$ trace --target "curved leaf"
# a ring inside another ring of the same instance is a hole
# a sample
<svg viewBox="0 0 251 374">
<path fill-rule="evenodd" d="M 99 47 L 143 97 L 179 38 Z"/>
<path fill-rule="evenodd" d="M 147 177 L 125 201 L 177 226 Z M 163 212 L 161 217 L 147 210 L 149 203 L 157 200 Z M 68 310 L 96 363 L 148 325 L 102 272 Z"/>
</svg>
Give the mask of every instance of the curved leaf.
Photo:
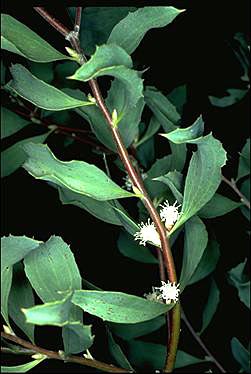
<svg viewBox="0 0 251 374">
<path fill-rule="evenodd" d="M 22 129 L 30 123 L 30 121 L 25 120 L 15 113 L 3 107 L 1 107 L 1 139 L 2 139 L 11 135 Z"/>
<path fill-rule="evenodd" d="M 244 269 L 246 264 L 246 259 L 244 262 L 239 264 L 235 267 L 231 269 L 228 273 L 229 280 L 232 285 L 236 287 L 238 291 L 238 295 L 240 299 L 246 306 L 246 307 L 250 308 L 250 281 L 248 281 L 248 276 L 244 273 Z"/>
<path fill-rule="evenodd" d="M 211 200 L 201 209 L 199 210 L 198 215 L 203 218 L 213 218 L 224 215 L 243 205 L 242 203 L 236 202 L 228 198 L 217 193 L 215 193 Z"/>
<path fill-rule="evenodd" d="M 5 177 L 11 174 L 19 168 L 25 161 L 27 157 L 27 156 L 23 149 L 23 146 L 30 142 L 37 143 L 43 143 L 50 134 L 52 132 L 50 131 L 44 134 L 28 138 L 27 138 L 16 143 L 10 147 L 5 150 L 1 152 L 1 177 Z"/>
<path fill-rule="evenodd" d="M 91 79 L 106 75 L 113 76 L 123 83 L 124 86 L 127 93 L 127 100 L 126 107 L 134 107 L 140 98 L 143 97 L 143 82 L 136 71 L 130 69 L 132 62 L 130 57 L 121 47 L 114 45 L 102 45 L 96 49 L 95 53 L 88 62 L 81 66 L 69 79 L 73 79 L 83 81 L 87 81 Z"/>
<path fill-rule="evenodd" d="M 185 228 L 185 238 L 183 259 L 182 268 L 179 282 L 181 286 L 180 287 L 181 290 L 184 290 L 195 271 L 202 257 L 207 245 L 208 237 L 207 231 L 205 226 L 198 216 L 194 216 L 186 223 Z"/>
<path fill-rule="evenodd" d="M 1 313 L 6 323 L 9 327 L 11 329 L 9 321 L 8 301 L 12 282 L 12 266 L 8 266 L 1 269 Z"/>
<path fill-rule="evenodd" d="M 8 367 L 4 366 L 1 366 L 1 372 L 4 373 L 24 373 L 29 371 L 40 363 L 46 359 L 45 355 L 44 357 L 31 361 L 31 362 L 16 366 L 12 366 Z"/>
<path fill-rule="evenodd" d="M 132 372 L 134 371 L 127 358 L 118 344 L 117 344 L 110 331 L 107 328 L 108 342 L 108 346 L 111 354 L 114 358 L 119 366 L 128 370 Z"/>
<path fill-rule="evenodd" d="M 101 318 L 106 321 L 121 323 L 136 323 L 146 321 L 155 318 L 155 317 L 165 313 L 175 305 L 170 303 L 169 305 L 157 302 L 150 301 L 136 296 L 118 292 L 83 290 L 78 290 L 73 293 L 72 301 L 74 304 L 79 306 L 87 312 Z"/>
<path fill-rule="evenodd" d="M 1 48 L 18 54 L 30 60 L 38 62 L 49 62 L 59 60 L 68 59 L 72 59 L 68 56 L 66 56 L 57 51 L 53 47 L 25 25 L 9 15 L 5 14 L 1 14 Z"/>
<path fill-rule="evenodd" d="M 37 78 L 33 75 L 23 66 L 19 64 L 14 64 L 10 69 L 13 79 L 8 83 L 7 87 L 12 90 L 20 96 L 27 100 L 38 107 L 44 109 L 53 111 L 57 111 L 69 109 L 83 106 L 88 105 L 93 105 L 93 103 L 89 101 L 84 101 L 78 100 L 72 97 L 67 95 L 58 89 L 48 84 Z"/>
<path fill-rule="evenodd" d="M 233 355 L 235 359 L 241 366 L 244 370 L 245 372 L 249 373 L 250 371 L 250 351 L 245 348 L 235 336 L 231 341 L 231 347 Z"/>
<path fill-rule="evenodd" d="M 248 138 L 240 154 L 238 170 L 237 181 L 243 177 L 250 174 L 250 138 Z"/>
<path fill-rule="evenodd" d="M 94 338 L 94 337 L 91 333 L 91 325 L 83 325 L 82 323 L 78 322 L 73 322 L 66 325 L 65 325 L 62 331 L 62 333 L 64 344 L 64 350 L 66 354 L 76 354 L 85 351 L 92 346 Z"/>
<path fill-rule="evenodd" d="M 82 161 L 76 161 L 64 162 L 57 159 L 50 150 L 47 145 L 37 145 L 30 143 L 25 145 L 24 149 L 28 156 L 29 156 L 23 166 L 29 173 L 37 179 L 40 179 L 52 182 L 61 187 L 65 187 L 73 191 L 93 198 L 97 200 L 110 200 L 120 198 L 137 196 L 124 190 L 117 185 L 102 171 L 95 166 Z"/>
<path fill-rule="evenodd" d="M 200 116 L 194 123 L 194 124 L 189 127 L 183 128 L 178 128 L 171 132 L 167 134 L 160 134 L 164 137 L 176 144 L 181 144 L 190 140 L 191 140 L 195 139 L 203 135 L 204 129 L 204 122 L 202 118 L 202 116 Z"/>
<path fill-rule="evenodd" d="M 137 48 L 147 31 L 153 28 L 158 28 L 166 26 L 174 20 L 177 15 L 184 11 L 183 10 L 179 10 L 173 7 L 152 7 L 148 6 L 137 10 L 135 12 L 131 12 L 114 27 L 108 39 L 108 43 L 112 43 L 116 44 L 120 46 L 130 54 Z"/>
<path fill-rule="evenodd" d="M 216 312 L 218 305 L 220 301 L 220 292 L 215 281 L 213 280 L 212 279 L 211 287 L 209 292 L 209 296 L 207 302 L 207 303 L 203 311 L 202 322 L 202 327 L 199 333 L 200 334 L 202 334 L 206 328 L 207 328 Z"/>
</svg>

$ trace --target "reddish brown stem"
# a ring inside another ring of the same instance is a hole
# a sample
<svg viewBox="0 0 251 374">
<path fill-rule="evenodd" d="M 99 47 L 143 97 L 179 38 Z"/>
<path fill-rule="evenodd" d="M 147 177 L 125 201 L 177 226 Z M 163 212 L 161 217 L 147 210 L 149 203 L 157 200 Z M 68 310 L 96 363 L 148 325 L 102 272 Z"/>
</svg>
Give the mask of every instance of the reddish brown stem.
<svg viewBox="0 0 251 374">
<path fill-rule="evenodd" d="M 33 9 L 39 13 L 45 20 L 59 32 L 65 37 L 70 34 L 70 30 L 69 30 L 56 19 L 51 16 L 44 8 L 40 7 L 34 7 Z"/>
<path fill-rule="evenodd" d="M 76 8 L 75 21 L 74 28 L 75 32 L 79 33 L 81 22 L 82 7 L 78 7 Z"/>
</svg>

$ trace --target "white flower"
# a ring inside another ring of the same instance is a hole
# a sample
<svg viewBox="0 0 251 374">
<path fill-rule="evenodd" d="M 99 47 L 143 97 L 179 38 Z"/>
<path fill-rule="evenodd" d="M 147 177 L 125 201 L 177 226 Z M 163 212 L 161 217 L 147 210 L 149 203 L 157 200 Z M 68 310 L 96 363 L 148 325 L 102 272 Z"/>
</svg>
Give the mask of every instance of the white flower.
<svg viewBox="0 0 251 374">
<path fill-rule="evenodd" d="M 178 212 L 178 209 L 181 205 L 176 206 L 177 200 L 173 205 L 169 205 L 169 201 L 165 201 L 163 205 L 160 205 L 161 209 L 160 214 L 161 220 L 165 222 L 165 225 L 168 229 L 174 225 L 174 224 L 179 218 L 181 214 L 181 213 Z"/>
<path fill-rule="evenodd" d="M 145 247 L 146 242 L 149 241 L 153 243 L 155 245 L 160 247 L 161 245 L 159 235 L 155 227 L 153 222 L 151 223 L 150 224 L 150 219 L 148 219 L 147 223 L 142 223 L 139 225 L 140 230 L 134 234 L 135 238 L 135 240 L 140 240 L 140 244 L 144 245 Z"/>
<path fill-rule="evenodd" d="M 166 284 L 164 281 L 161 281 L 162 286 L 160 287 L 155 287 L 154 286 L 155 290 L 160 290 L 162 298 L 167 301 L 165 302 L 168 304 L 170 304 L 172 302 L 177 302 L 180 294 L 179 283 L 177 286 L 176 284 L 169 281 L 168 280 Z"/>
</svg>

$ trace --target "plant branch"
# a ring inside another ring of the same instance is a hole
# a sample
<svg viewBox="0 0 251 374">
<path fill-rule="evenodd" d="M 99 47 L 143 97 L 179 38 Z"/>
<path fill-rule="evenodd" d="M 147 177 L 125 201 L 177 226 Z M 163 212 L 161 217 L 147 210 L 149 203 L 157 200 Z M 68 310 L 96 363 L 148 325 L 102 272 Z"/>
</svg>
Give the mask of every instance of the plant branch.
<svg viewBox="0 0 251 374">
<path fill-rule="evenodd" d="M 154 223 L 160 237 L 163 260 L 167 271 L 170 282 L 177 283 L 177 279 L 175 267 L 169 241 L 166 235 L 166 231 L 162 223 L 158 213 L 145 188 L 141 178 L 133 166 L 130 157 L 117 128 L 113 123 L 112 117 L 106 106 L 97 82 L 94 78 L 88 81 L 94 97 L 103 115 L 109 126 L 114 140 L 116 144 L 118 153 L 132 183 L 139 191 L 142 195 L 142 201 Z M 171 311 L 171 330 L 167 358 L 164 371 L 167 372 L 172 372 L 174 366 L 180 330 L 180 308 L 178 302 L 175 307 Z M 69 40 L 73 48 L 81 57 L 81 64 L 87 61 L 84 54 L 81 50 L 79 41 L 75 34 L 71 33 L 67 39 Z M 51 17 L 47 15 L 46 19 L 49 23 Z"/>
<path fill-rule="evenodd" d="M 186 325 L 190 332 L 194 338 L 202 348 L 205 352 L 211 359 L 212 363 L 213 361 L 214 363 L 222 373 L 226 373 L 225 369 L 221 366 L 221 365 L 215 358 L 205 345 L 199 335 L 197 334 L 188 320 L 185 314 L 183 308 L 181 311 L 181 315 L 182 319 Z"/>
<path fill-rule="evenodd" d="M 14 342 L 24 347 L 46 356 L 51 359 L 62 360 L 66 362 L 76 363 L 82 365 L 95 368 L 104 371 L 111 373 L 128 373 L 128 370 L 104 363 L 100 361 L 84 358 L 77 356 L 69 356 L 63 357 L 57 352 L 45 349 L 35 345 L 20 338 L 14 335 L 11 335 L 1 331 L 1 337 Z"/>
<path fill-rule="evenodd" d="M 250 203 L 248 199 L 244 196 L 238 188 L 234 179 L 229 180 L 224 176 L 222 174 L 222 180 L 232 188 L 240 198 L 240 200 L 250 211 Z"/>
<path fill-rule="evenodd" d="M 74 31 L 78 34 L 79 34 L 81 22 L 82 7 L 77 7 L 76 9 L 75 20 L 74 27 Z"/>
<path fill-rule="evenodd" d="M 40 7 L 33 7 L 33 9 L 39 13 L 44 19 L 60 33 L 65 37 L 66 37 L 69 35 L 70 31 L 56 19 L 51 16 L 44 8 Z"/>
</svg>

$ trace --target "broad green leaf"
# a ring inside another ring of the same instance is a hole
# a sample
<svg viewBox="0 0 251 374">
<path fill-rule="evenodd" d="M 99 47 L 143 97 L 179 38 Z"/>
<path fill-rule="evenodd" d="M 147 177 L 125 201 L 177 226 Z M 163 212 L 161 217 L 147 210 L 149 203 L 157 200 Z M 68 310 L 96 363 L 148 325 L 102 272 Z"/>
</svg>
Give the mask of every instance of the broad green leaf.
<svg viewBox="0 0 251 374">
<path fill-rule="evenodd" d="M 202 322 L 202 326 L 199 334 L 202 334 L 206 329 L 210 323 L 213 317 L 216 312 L 218 305 L 220 301 L 220 292 L 215 281 L 213 280 L 212 279 L 211 287 L 209 291 L 209 295 L 206 306 L 205 307 L 203 311 Z"/>
<path fill-rule="evenodd" d="M 114 26 L 122 19 L 127 15 L 129 11 L 133 11 L 137 8 L 133 7 L 122 6 L 124 7 L 116 6 L 112 6 L 98 7 L 90 6 L 92 7 L 84 7 L 82 13 L 81 25 L 80 30 L 80 37 L 81 45 L 86 54 L 89 55 L 93 54 L 97 45 L 100 45 L 106 42 Z M 74 22 L 76 8 L 68 8 L 70 11 L 73 20 Z"/>
<path fill-rule="evenodd" d="M 160 128 L 160 124 L 158 120 L 157 120 L 155 116 L 152 116 L 149 124 L 146 131 L 145 132 L 141 139 L 136 143 L 136 147 L 138 147 L 145 142 L 151 138 L 159 129 Z"/>
<path fill-rule="evenodd" d="M 59 60 L 68 59 L 72 59 L 68 56 L 66 56 L 54 49 L 53 47 L 25 25 L 9 15 L 5 14 L 1 14 L 1 48 L 20 55 L 30 60 L 38 62 L 49 62 Z"/>
<path fill-rule="evenodd" d="M 81 278 L 74 256 L 69 247 L 63 240 L 61 237 L 56 236 L 52 236 L 47 242 L 43 243 L 34 251 L 24 258 L 25 272 L 32 286 L 43 302 L 48 302 L 61 300 L 64 296 L 63 293 L 69 291 L 81 288 Z"/>
<path fill-rule="evenodd" d="M 34 343 L 34 325 L 30 324 L 27 324 L 23 313 L 21 310 L 23 308 L 28 308 L 34 306 L 35 302 L 33 292 L 30 284 L 25 276 L 23 271 L 23 267 L 21 263 L 17 263 L 14 267 L 14 271 L 12 285 L 9 297 L 9 313 L 11 318 L 20 329 L 28 336 L 30 340 Z"/>
<path fill-rule="evenodd" d="M 108 344 L 109 350 L 111 354 L 114 358 L 119 366 L 130 371 L 134 371 L 128 360 L 120 347 L 116 342 L 108 328 L 107 330 L 108 340 Z"/>
<path fill-rule="evenodd" d="M 31 361 L 31 362 L 16 366 L 11 366 L 9 367 L 5 366 L 1 366 L 1 372 L 4 373 L 25 373 L 29 371 L 40 363 L 46 359 L 45 355 L 44 357 Z"/>
<path fill-rule="evenodd" d="M 167 125 L 171 127 L 169 130 L 170 131 L 175 129 L 175 125 L 180 121 L 181 117 L 174 106 L 169 99 L 153 86 L 148 86 L 145 88 L 144 95 L 145 101 L 156 117 L 159 121 L 163 127 L 163 122 L 167 121 Z"/>
<path fill-rule="evenodd" d="M 183 201 L 183 197 L 181 193 L 181 192 L 183 189 L 183 175 L 179 172 L 175 170 L 176 171 L 172 171 L 162 176 L 153 179 L 164 183 L 168 186 L 179 203 L 182 203 Z"/>
<path fill-rule="evenodd" d="M 250 201 L 250 178 L 244 180 L 242 184 L 241 185 L 240 190 L 243 195 Z M 251 218 L 250 211 L 247 206 L 244 205 L 240 207 L 242 214 L 250 221 Z"/>
<path fill-rule="evenodd" d="M 32 251 L 38 248 L 38 246 L 43 242 L 29 238 L 25 236 L 14 236 L 10 235 L 10 236 L 1 238 L 1 269 L 4 269 L 5 267 L 9 267 L 20 261 L 28 254 Z"/>
<path fill-rule="evenodd" d="M 202 218 L 213 218 L 224 215 L 243 205 L 242 203 L 236 202 L 228 198 L 217 193 L 215 193 L 211 200 L 201 209 L 199 210 L 198 215 Z"/>
<path fill-rule="evenodd" d="M 85 351 L 92 346 L 94 338 L 94 337 L 91 333 L 91 325 L 83 325 L 82 323 L 78 322 L 73 322 L 66 325 L 65 325 L 62 331 L 62 333 L 64 344 L 64 350 L 66 354 L 76 354 Z"/>
<path fill-rule="evenodd" d="M 120 46 L 124 49 L 130 54 L 137 48 L 147 31 L 153 28 L 158 28 L 166 26 L 174 20 L 177 15 L 184 11 L 183 10 L 179 10 L 173 7 L 166 7 L 162 6 L 154 7 L 147 6 L 139 9 L 134 12 L 130 13 L 115 26 L 112 31 L 108 39 L 108 43 L 112 43 L 116 44 Z"/>
<path fill-rule="evenodd" d="M 54 73 L 54 64 L 52 63 L 43 64 L 34 62 L 29 62 L 29 68 L 32 74 L 39 79 L 47 83 L 51 83 L 53 79 Z"/>
<path fill-rule="evenodd" d="M 175 305 L 170 303 L 169 305 L 157 302 L 150 301 L 136 296 L 118 292 L 82 290 L 78 290 L 73 293 L 72 301 L 74 304 L 79 306 L 87 312 L 107 321 L 119 323 L 136 323 L 146 321 L 165 313 Z"/>
<path fill-rule="evenodd" d="M 2 139 L 11 135 L 15 133 L 23 128 L 28 124 L 31 122 L 22 118 L 13 112 L 3 107 L 1 107 L 1 139 Z"/>
<path fill-rule="evenodd" d="M 81 161 L 76 161 L 64 162 L 57 159 L 53 154 L 47 145 L 37 145 L 30 143 L 25 145 L 24 149 L 28 156 L 29 156 L 23 166 L 29 173 L 37 179 L 40 179 L 52 182 L 61 187 L 67 188 L 74 192 L 86 195 L 97 200 L 110 200 L 120 198 L 137 196 L 124 190 L 107 177 L 105 173 L 94 165 Z"/>
<path fill-rule="evenodd" d="M 158 264 L 158 261 L 156 257 L 151 253 L 149 249 L 139 245 L 138 246 L 137 242 L 132 238 L 133 237 L 124 231 L 121 231 L 117 242 L 119 251 L 125 256 L 130 258 L 136 261 L 145 263 Z"/>
<path fill-rule="evenodd" d="M 62 299 L 62 293 L 61 296 L 61 300 L 46 303 L 41 305 L 37 305 L 33 307 L 29 308 L 23 308 L 22 311 L 24 313 L 27 323 L 31 323 L 37 325 L 42 325 L 63 326 L 69 323 L 70 319 L 70 311 L 72 306 L 71 301 L 71 297 L 72 293 L 68 293 L 66 297 Z"/>
<path fill-rule="evenodd" d="M 162 315 L 148 321 L 142 322 L 135 324 L 127 324 L 111 323 L 113 322 L 108 323 L 108 325 L 112 332 L 121 338 L 125 340 L 129 340 L 145 335 L 149 334 L 152 332 L 157 330 L 165 324 L 165 317 Z"/>
<path fill-rule="evenodd" d="M 11 174 L 21 166 L 25 161 L 27 157 L 27 156 L 23 149 L 23 146 L 30 142 L 37 143 L 43 143 L 50 134 L 52 132 L 50 131 L 44 134 L 35 136 L 33 137 L 27 138 L 16 143 L 5 150 L 1 152 L 1 177 L 5 177 Z"/>
<path fill-rule="evenodd" d="M 166 357 L 166 348 L 164 345 L 153 343 L 136 340 L 131 340 L 128 344 L 129 356 L 130 362 L 138 368 L 143 368 L 148 370 L 162 370 L 164 366 Z M 178 350 L 175 363 L 175 369 L 199 363 L 205 362 L 205 359 L 201 359 L 193 356 L 183 351 Z"/>
<path fill-rule="evenodd" d="M 246 264 L 246 259 L 244 262 L 239 264 L 228 272 L 229 282 L 234 286 L 237 288 L 239 298 L 249 309 L 250 307 L 250 281 L 248 281 L 248 276 L 244 273 L 244 269 Z"/>
<path fill-rule="evenodd" d="M 231 347 L 233 355 L 235 359 L 241 366 L 244 371 L 248 373 L 250 372 L 250 353 L 240 342 L 235 336 L 231 341 Z"/>
<path fill-rule="evenodd" d="M 188 284 L 189 285 L 199 281 L 209 275 L 215 268 L 218 262 L 220 256 L 219 245 L 217 241 L 215 240 L 209 240 L 207 246 L 195 271 L 189 281 Z"/>
<path fill-rule="evenodd" d="M 114 206 L 112 202 L 106 201 L 102 201 L 96 200 L 78 193 L 76 193 L 64 188 L 58 188 L 60 199 L 63 204 L 71 204 L 79 207 L 84 209 L 97 218 L 102 220 L 105 222 L 121 226 L 122 224 L 114 210 Z M 122 205 L 121 208 L 123 210 Z"/>
<path fill-rule="evenodd" d="M 7 266 L 9 267 L 5 267 L 1 268 L 1 313 L 7 325 L 11 328 L 10 326 L 9 319 L 8 302 L 12 281 L 12 266 Z"/>
<path fill-rule="evenodd" d="M 173 232 L 190 218 L 196 214 L 205 204 L 211 200 L 217 189 L 221 181 L 221 167 L 226 163 L 226 153 L 222 146 L 222 144 L 211 135 L 210 133 L 209 135 L 193 140 L 188 141 L 188 143 L 197 144 L 197 151 L 193 153 L 192 157 L 190 161 L 187 176 L 185 182 L 183 201 L 180 219 L 176 223 L 171 231 Z"/>
<path fill-rule="evenodd" d="M 194 216 L 186 223 L 185 228 L 185 237 L 183 259 L 182 268 L 179 282 L 181 286 L 180 287 L 181 290 L 184 290 L 195 271 L 202 257 L 207 245 L 208 237 L 207 231 L 205 226 L 198 216 Z"/>
<path fill-rule="evenodd" d="M 240 154 L 238 170 L 237 179 L 237 181 L 243 177 L 250 174 L 250 137 L 246 142 Z"/>
<path fill-rule="evenodd" d="M 181 144 L 190 140 L 191 140 L 195 139 L 203 135 L 204 129 L 204 122 L 202 118 L 202 116 L 200 116 L 194 123 L 194 124 L 189 127 L 183 128 L 178 128 L 171 132 L 166 134 L 160 134 L 165 137 L 172 142 L 176 144 Z"/>
<path fill-rule="evenodd" d="M 136 157 L 139 162 L 145 169 L 149 169 L 149 168 L 153 163 L 155 159 L 155 150 L 154 137 L 150 138 L 146 141 L 142 143 L 141 144 L 139 147 L 137 145 L 136 152 Z M 141 174 L 143 178 L 144 180 L 146 176 L 146 173 L 143 173 Z"/>
<path fill-rule="evenodd" d="M 126 107 L 134 107 L 140 98 L 143 97 L 143 82 L 138 73 L 130 68 L 132 67 L 132 61 L 130 57 L 123 49 L 116 45 L 102 45 L 96 49 L 95 53 L 88 62 L 81 66 L 69 79 L 73 79 L 86 82 L 85 81 L 106 75 L 113 76 L 123 83 L 127 94 L 126 97 L 127 100 Z"/>
<path fill-rule="evenodd" d="M 12 90 L 17 94 L 30 102 L 36 106 L 45 109 L 53 111 L 57 111 L 69 109 L 83 106 L 88 105 L 94 105 L 89 101 L 78 100 L 72 97 L 67 95 L 58 89 L 48 84 L 37 78 L 33 75 L 23 66 L 19 64 L 14 64 L 10 69 L 13 79 L 8 84 L 8 88 Z"/>
<path fill-rule="evenodd" d="M 134 235 L 139 229 L 138 225 L 122 210 L 117 207 L 114 207 L 114 210 L 117 215 L 118 218 L 125 229 L 129 234 Z"/>
<path fill-rule="evenodd" d="M 187 101 L 187 87 L 186 85 L 182 85 L 175 88 L 167 95 L 168 100 L 169 100 L 172 102 L 179 114 L 182 114 L 183 112 L 183 108 L 185 104 Z"/>
<path fill-rule="evenodd" d="M 227 96 L 220 97 L 210 96 L 209 97 L 211 104 L 217 107 L 227 107 L 234 104 L 238 102 L 243 98 L 244 98 L 248 91 L 247 89 L 239 89 L 231 88 L 226 90 L 227 94 Z"/>
</svg>

